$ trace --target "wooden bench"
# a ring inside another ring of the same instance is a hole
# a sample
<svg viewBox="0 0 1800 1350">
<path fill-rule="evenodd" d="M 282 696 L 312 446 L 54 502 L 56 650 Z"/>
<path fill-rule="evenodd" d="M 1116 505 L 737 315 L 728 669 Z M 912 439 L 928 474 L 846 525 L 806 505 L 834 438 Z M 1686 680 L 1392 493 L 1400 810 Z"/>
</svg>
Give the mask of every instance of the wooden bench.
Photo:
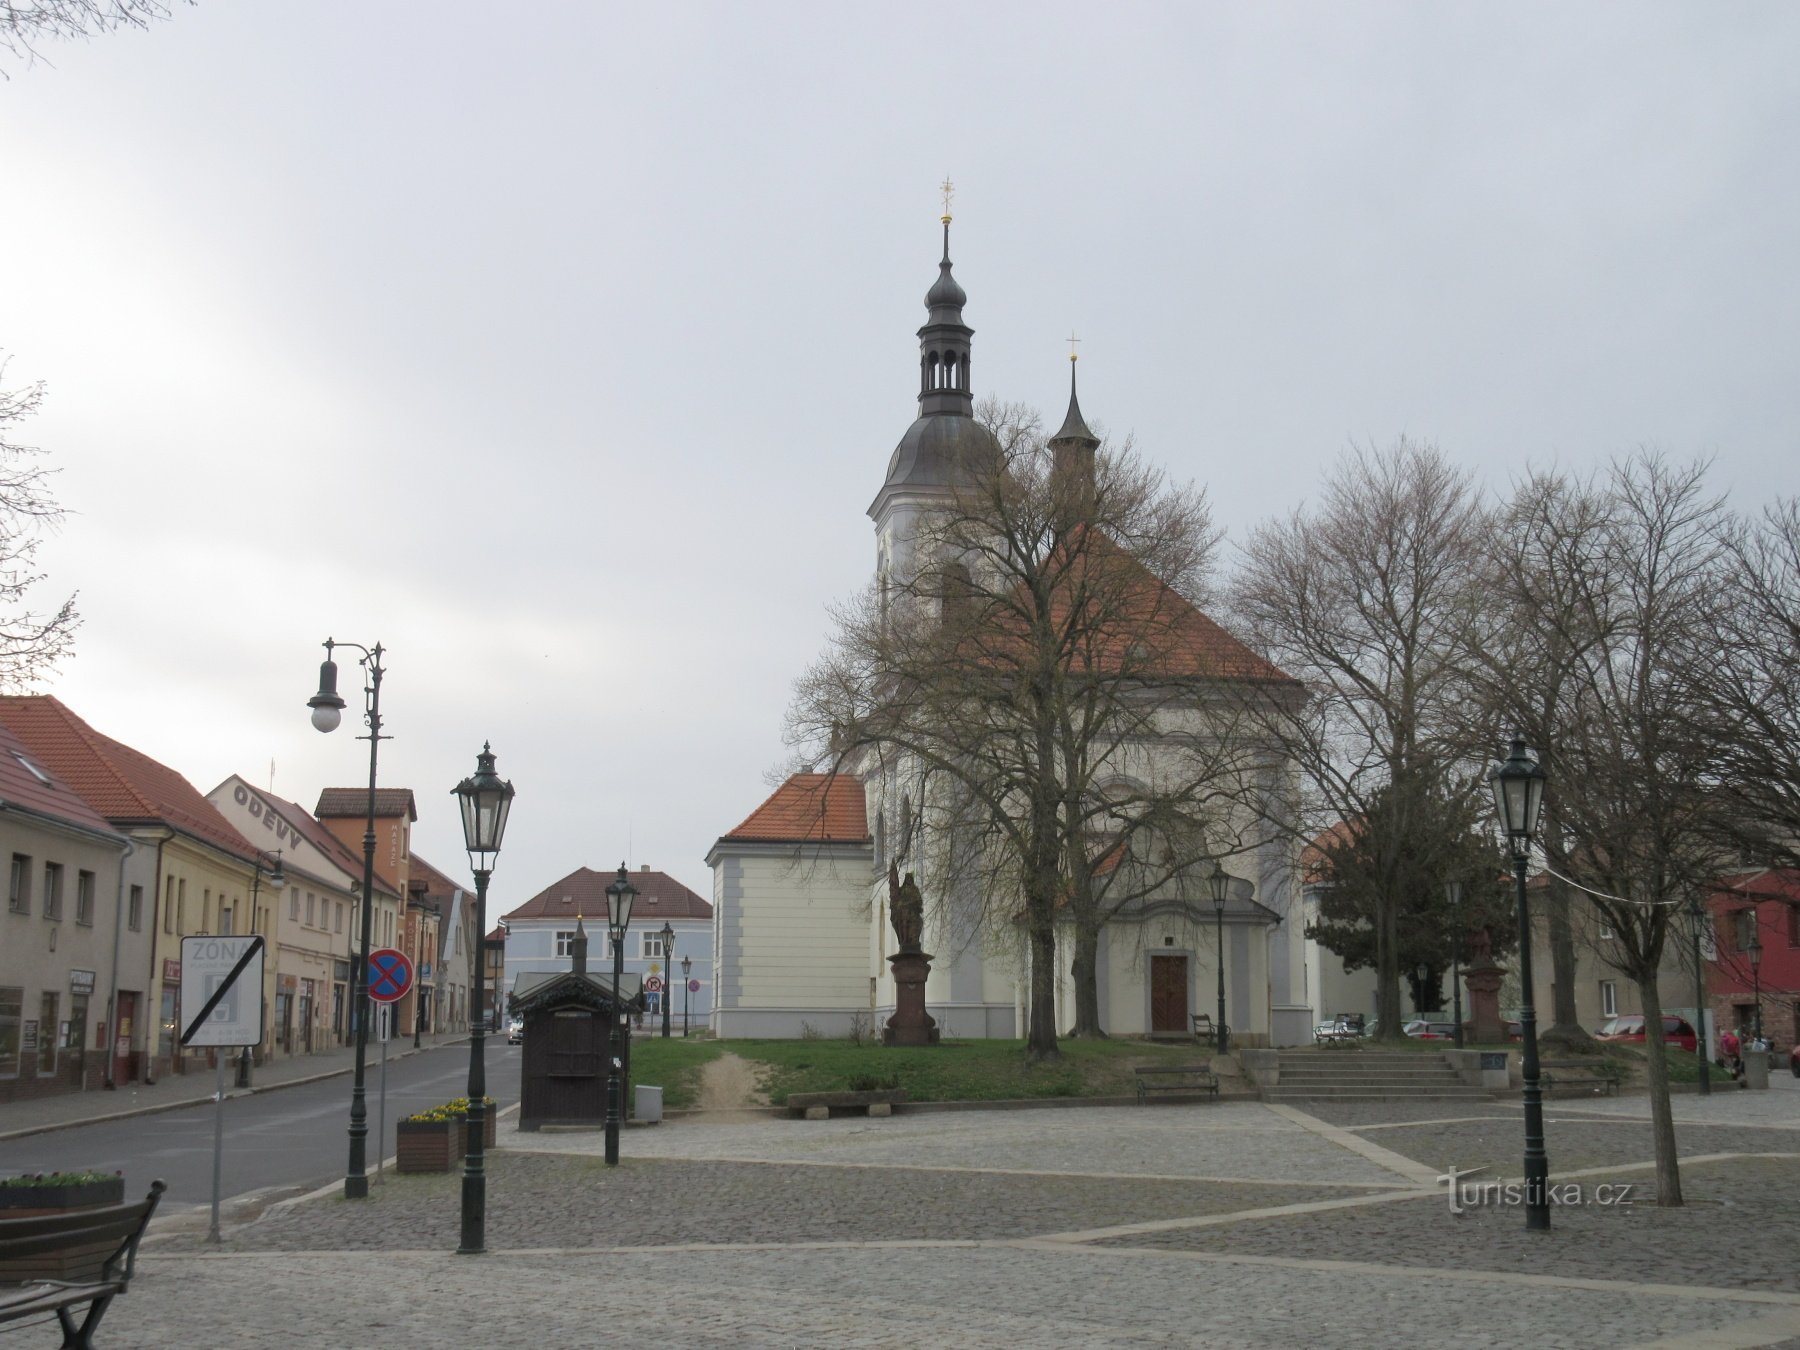
<svg viewBox="0 0 1800 1350">
<path fill-rule="evenodd" d="M 145 1201 L 23 1218 L 0 1219 L 0 1326 L 54 1314 L 60 1324 L 65 1349 L 92 1347 L 92 1338 L 113 1298 L 126 1292 L 134 1271 L 137 1247 L 166 1187 L 162 1180 L 154 1180 Z M 77 1325 L 70 1311 L 87 1304 L 86 1317 Z"/>
<path fill-rule="evenodd" d="M 1601 1058 L 1539 1061 L 1539 1083 L 1543 1092 L 1552 1093 L 1559 1086 L 1570 1088 L 1578 1087 L 1602 1095 L 1616 1095 L 1623 1076 L 1618 1066 L 1612 1060 Z"/>
<path fill-rule="evenodd" d="M 1217 1097 L 1219 1081 L 1209 1062 L 1199 1064 L 1138 1066 L 1134 1069 L 1137 1099 L 1141 1103 L 1146 1102 L 1151 1094 L 1205 1092 Z"/>
</svg>

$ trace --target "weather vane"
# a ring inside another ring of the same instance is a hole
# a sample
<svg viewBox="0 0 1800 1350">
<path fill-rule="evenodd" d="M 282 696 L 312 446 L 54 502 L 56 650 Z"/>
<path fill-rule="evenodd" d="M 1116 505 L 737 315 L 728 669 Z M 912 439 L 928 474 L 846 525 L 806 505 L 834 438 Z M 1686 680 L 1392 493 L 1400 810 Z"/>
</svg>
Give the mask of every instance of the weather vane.
<svg viewBox="0 0 1800 1350">
<path fill-rule="evenodd" d="M 1072 332 L 1067 340 L 1070 344 L 1070 359 L 1073 363 L 1078 360 L 1078 354 L 1076 350 L 1076 346 L 1081 340 Z"/>
<path fill-rule="evenodd" d="M 940 187 L 943 199 L 943 213 L 941 219 L 947 225 L 951 220 L 951 204 L 954 193 L 954 185 L 947 175 Z"/>
</svg>

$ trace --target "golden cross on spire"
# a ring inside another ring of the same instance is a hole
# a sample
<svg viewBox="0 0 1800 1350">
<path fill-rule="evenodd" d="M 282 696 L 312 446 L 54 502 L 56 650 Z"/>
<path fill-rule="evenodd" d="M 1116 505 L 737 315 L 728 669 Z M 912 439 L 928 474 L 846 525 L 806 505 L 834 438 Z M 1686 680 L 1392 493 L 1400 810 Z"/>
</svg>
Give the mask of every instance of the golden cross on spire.
<svg viewBox="0 0 1800 1350">
<path fill-rule="evenodd" d="M 1072 363 L 1078 360 L 1078 354 L 1075 349 L 1077 344 L 1081 341 L 1072 331 L 1068 339 L 1071 348 L 1070 353 L 1070 359 Z"/>
<path fill-rule="evenodd" d="M 951 204 L 954 193 L 954 186 L 948 175 L 939 186 L 943 199 L 943 207 L 942 222 L 948 224 L 951 220 Z"/>
</svg>

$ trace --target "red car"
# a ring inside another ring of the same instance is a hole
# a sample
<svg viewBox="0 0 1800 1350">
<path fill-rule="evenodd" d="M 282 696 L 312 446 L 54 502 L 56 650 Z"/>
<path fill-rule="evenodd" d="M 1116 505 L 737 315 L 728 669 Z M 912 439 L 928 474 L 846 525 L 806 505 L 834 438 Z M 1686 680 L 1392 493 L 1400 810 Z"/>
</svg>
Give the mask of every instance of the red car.
<svg viewBox="0 0 1800 1350">
<path fill-rule="evenodd" d="M 1603 1041 L 1642 1044 L 1646 1041 L 1645 1018 L 1640 1014 L 1614 1016 L 1596 1032 L 1596 1039 Z M 1698 1039 L 1693 1027 L 1683 1018 L 1665 1014 L 1663 1018 L 1664 1040 L 1690 1053 L 1697 1053 Z"/>
</svg>

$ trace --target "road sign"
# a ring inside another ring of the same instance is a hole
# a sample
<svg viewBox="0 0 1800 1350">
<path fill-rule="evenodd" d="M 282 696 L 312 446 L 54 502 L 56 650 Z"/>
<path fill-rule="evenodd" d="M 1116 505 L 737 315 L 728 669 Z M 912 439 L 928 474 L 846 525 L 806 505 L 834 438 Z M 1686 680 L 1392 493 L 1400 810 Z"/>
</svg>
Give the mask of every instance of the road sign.
<svg viewBox="0 0 1800 1350">
<path fill-rule="evenodd" d="M 431 978 L 433 967 L 430 962 L 421 963 L 418 974 L 421 981 Z"/>
<path fill-rule="evenodd" d="M 699 992 L 700 988 L 700 981 L 697 979 L 689 979 L 687 986 L 689 992 Z"/>
<path fill-rule="evenodd" d="M 259 1044 L 263 1038 L 263 981 L 265 942 L 261 935 L 184 937 L 182 941 L 182 977 L 178 1023 L 182 1029 L 179 1040 L 183 1046 L 235 1047 Z"/>
<path fill-rule="evenodd" d="M 395 949 L 380 949 L 372 952 L 369 959 L 368 990 L 370 998 L 381 1003 L 390 1003 L 401 999 L 411 987 L 413 978 L 413 964 L 405 954 Z"/>
<path fill-rule="evenodd" d="M 651 975 L 645 980 L 644 985 L 647 992 L 654 993 L 659 993 L 663 987 L 663 983 L 660 977 L 656 975 Z"/>
</svg>

